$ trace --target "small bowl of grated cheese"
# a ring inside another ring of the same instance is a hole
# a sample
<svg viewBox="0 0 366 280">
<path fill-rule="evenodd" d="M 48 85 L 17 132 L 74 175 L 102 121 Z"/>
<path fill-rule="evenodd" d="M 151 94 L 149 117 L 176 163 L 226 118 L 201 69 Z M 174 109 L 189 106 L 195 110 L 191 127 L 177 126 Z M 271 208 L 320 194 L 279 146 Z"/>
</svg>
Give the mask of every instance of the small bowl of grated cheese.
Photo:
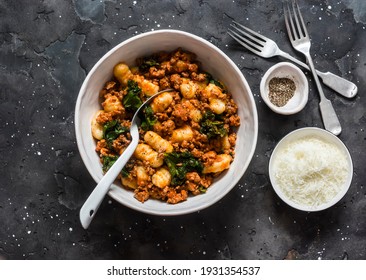
<svg viewBox="0 0 366 280">
<path fill-rule="evenodd" d="M 280 62 L 268 69 L 261 80 L 260 89 L 261 96 L 263 100 L 271 110 L 279 114 L 288 115 L 294 114 L 299 112 L 306 106 L 308 99 L 308 82 L 306 76 L 298 67 L 291 63 L 287 62 Z"/>
<path fill-rule="evenodd" d="M 289 205 L 296 209 L 311 212 L 323 210 L 332 206 L 342 199 L 348 190 L 352 181 L 353 169 L 353 165 L 351 157 L 347 148 L 342 141 L 331 133 L 323 129 L 312 127 L 298 129 L 285 136 L 277 145 L 272 153 L 269 164 L 269 174 L 271 183 L 275 191 L 280 198 Z"/>
</svg>

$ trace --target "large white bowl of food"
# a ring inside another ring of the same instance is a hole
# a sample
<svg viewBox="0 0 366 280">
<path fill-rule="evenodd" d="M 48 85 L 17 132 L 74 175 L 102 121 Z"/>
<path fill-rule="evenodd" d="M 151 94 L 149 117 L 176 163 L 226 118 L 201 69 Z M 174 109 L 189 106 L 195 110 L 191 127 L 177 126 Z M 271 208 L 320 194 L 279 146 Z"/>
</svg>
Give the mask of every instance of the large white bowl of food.
<svg viewBox="0 0 366 280">
<path fill-rule="evenodd" d="M 75 112 L 75 124 L 77 144 L 83 161 L 92 178 L 98 182 L 130 143 L 129 126 L 134 113 L 144 100 L 158 91 L 169 88 L 173 91 L 160 94 L 143 112 L 139 144 L 134 154 L 111 187 L 108 194 L 123 205 L 142 212 L 159 215 L 175 215 L 191 213 L 206 208 L 221 199 L 234 187 L 244 174 L 253 156 L 256 147 L 258 128 L 257 110 L 249 85 L 236 65 L 219 49 L 207 41 L 193 34 L 175 30 L 159 30 L 138 35 L 119 44 L 100 59 L 88 74 L 79 92 Z"/>
</svg>

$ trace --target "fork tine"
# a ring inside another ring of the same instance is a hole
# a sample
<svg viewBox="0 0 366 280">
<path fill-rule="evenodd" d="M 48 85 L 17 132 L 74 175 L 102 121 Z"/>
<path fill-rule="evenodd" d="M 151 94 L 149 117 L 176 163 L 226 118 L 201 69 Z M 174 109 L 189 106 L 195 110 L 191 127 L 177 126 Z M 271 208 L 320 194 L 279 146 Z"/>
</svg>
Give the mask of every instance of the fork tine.
<svg viewBox="0 0 366 280">
<path fill-rule="evenodd" d="M 308 34 L 307 29 L 305 24 L 301 13 L 300 10 L 299 6 L 296 0 L 293 1 L 293 7 L 295 12 L 295 4 L 297 8 L 297 13 L 299 16 L 302 26 L 301 30 L 304 32 L 304 36 L 307 37 L 308 37 Z"/>
<path fill-rule="evenodd" d="M 296 10 L 295 4 L 295 0 L 293 0 L 292 3 L 293 16 L 295 20 L 296 25 L 297 35 L 299 36 L 298 39 L 299 39 L 302 37 L 306 35 L 303 33 L 303 29 L 300 24 L 298 16 L 298 12 Z"/>
<path fill-rule="evenodd" d="M 267 41 L 267 38 L 264 36 L 254 31 L 239 23 L 235 21 L 233 21 L 234 24 L 244 29 L 250 33 L 261 39 L 265 42 Z"/>
<path fill-rule="evenodd" d="M 259 40 L 253 36 L 240 29 L 234 25 L 229 25 L 240 33 L 246 37 L 242 37 L 242 39 L 246 41 L 247 43 L 251 43 L 253 46 L 257 45 L 257 47 L 262 48 L 264 47 L 265 42 Z"/>
<path fill-rule="evenodd" d="M 298 25 L 295 26 L 295 21 L 294 23 L 293 17 L 289 3 L 287 2 L 288 15 L 289 15 L 291 30 L 293 31 L 291 32 L 294 39 L 295 40 L 300 39 L 299 33 L 298 30 Z M 296 12 L 295 15 L 296 17 Z"/>
<path fill-rule="evenodd" d="M 230 36 L 240 44 L 249 50 L 258 55 L 260 55 L 260 50 L 256 49 L 255 46 L 251 46 L 247 43 L 251 42 L 247 40 L 236 32 L 230 29 L 229 28 L 227 33 L 230 35 L 228 36 Z"/>
<path fill-rule="evenodd" d="M 288 2 L 286 2 L 286 4 L 283 1 L 284 18 L 285 16 L 285 23 L 288 35 L 290 37 L 290 41 L 294 41 L 293 33 L 290 24 L 290 19 L 292 24 L 292 21 L 291 14 L 290 14 Z M 285 4 L 286 6 L 287 3 L 287 8 L 286 8 Z M 292 25 L 293 27 L 293 24 Z"/>
</svg>

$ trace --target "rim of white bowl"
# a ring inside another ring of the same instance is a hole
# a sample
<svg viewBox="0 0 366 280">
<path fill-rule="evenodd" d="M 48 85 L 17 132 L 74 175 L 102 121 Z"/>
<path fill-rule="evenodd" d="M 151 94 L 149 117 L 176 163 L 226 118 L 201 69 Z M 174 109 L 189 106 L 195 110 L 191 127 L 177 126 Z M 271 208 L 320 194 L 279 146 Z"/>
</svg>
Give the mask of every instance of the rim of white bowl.
<svg viewBox="0 0 366 280">
<path fill-rule="evenodd" d="M 333 206 L 337 203 L 343 198 L 350 188 L 353 176 L 353 164 L 351 156 L 347 147 L 338 137 L 322 128 L 314 127 L 305 127 L 293 131 L 284 136 L 278 143 L 274 149 L 271 155 L 269 163 L 269 175 L 271 184 L 275 192 L 280 198 L 284 202 L 290 206 L 298 210 L 309 212 L 316 212 L 324 210 L 329 208 Z M 345 152 L 349 166 L 348 176 L 345 182 L 341 191 L 332 199 L 328 202 L 320 205 L 315 208 L 311 206 L 301 205 L 294 202 L 287 197 L 276 183 L 273 172 L 273 162 L 277 152 L 287 140 L 293 138 L 295 139 L 298 135 L 304 137 L 311 135 L 319 135 L 327 139 L 331 139 L 330 142 L 337 145 L 339 147 Z"/>
<path fill-rule="evenodd" d="M 242 172 L 236 175 L 239 177 L 233 179 L 232 183 L 226 187 L 224 192 L 221 193 L 208 203 L 196 206 L 197 207 L 190 207 L 187 211 L 186 209 L 176 210 L 172 207 L 168 213 L 149 209 L 141 208 L 135 205 L 132 205 L 120 200 L 113 192 L 109 191 L 108 195 L 124 206 L 137 211 L 148 214 L 164 216 L 173 216 L 189 214 L 207 208 L 220 200 L 228 194 L 233 188 L 244 174 L 253 158 L 257 143 L 258 133 L 258 115 L 255 101 L 248 83 L 241 71 L 231 59 L 222 51 L 217 47 L 208 41 L 198 36 L 188 32 L 172 29 L 162 29 L 143 33 L 142 33 L 125 40 L 114 47 L 99 59 L 89 72 L 83 82 L 78 94 L 75 109 L 75 131 L 79 153 L 89 173 L 96 183 L 100 182 L 100 178 L 93 174 L 87 164 L 87 154 L 82 143 L 82 138 L 79 132 L 80 131 L 79 122 L 79 110 L 82 100 L 83 94 L 90 78 L 99 66 L 112 54 L 125 45 L 131 42 L 142 38 L 148 36 L 161 33 L 176 33 L 190 37 L 213 49 L 226 60 L 237 73 L 248 91 L 250 103 L 253 109 L 254 131 L 254 135 L 253 144 L 249 154 L 248 160 L 242 168 Z"/>
<path fill-rule="evenodd" d="M 260 88 L 261 97 L 269 108 L 273 111 L 279 114 L 286 115 L 290 115 L 295 114 L 301 111 L 306 105 L 308 101 L 309 90 L 308 85 L 308 81 L 303 71 L 298 67 L 292 63 L 288 62 L 279 62 L 269 68 L 261 79 Z M 304 85 L 304 92 L 299 94 L 303 95 L 302 96 L 301 101 L 298 106 L 292 109 L 285 109 L 281 107 L 276 106 L 270 102 L 267 93 L 265 89 L 266 82 L 271 74 L 278 69 L 285 66 L 291 68 L 295 72 L 297 77 L 298 77 L 303 81 Z"/>
</svg>

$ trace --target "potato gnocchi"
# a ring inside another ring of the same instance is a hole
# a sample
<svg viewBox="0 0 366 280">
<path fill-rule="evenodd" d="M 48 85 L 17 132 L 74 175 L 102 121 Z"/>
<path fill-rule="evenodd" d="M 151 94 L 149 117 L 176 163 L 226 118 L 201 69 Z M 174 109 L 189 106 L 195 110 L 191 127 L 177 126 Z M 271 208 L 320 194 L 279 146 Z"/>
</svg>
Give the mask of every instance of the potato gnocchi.
<svg viewBox="0 0 366 280">
<path fill-rule="evenodd" d="M 155 98 L 151 104 L 142 111 L 142 123 L 139 129 L 140 140 L 134 154 L 120 174 L 119 178 L 122 186 L 133 191 L 136 199 L 143 202 L 150 198 L 158 199 L 173 204 L 186 200 L 189 195 L 197 195 L 205 193 L 216 177 L 229 167 L 233 160 L 236 137 L 235 129 L 240 125 L 240 119 L 237 113 L 237 106 L 222 82 L 214 79 L 210 74 L 203 71 L 194 54 L 180 49 L 169 52 L 162 52 L 138 59 L 135 66 L 129 66 L 122 62 L 117 63 L 113 70 L 113 77 L 100 92 L 101 109 L 96 112 L 91 122 L 92 135 L 97 141 L 96 151 L 100 157 L 104 173 L 108 170 L 131 142 L 129 131 L 130 123 L 134 113 L 148 97 L 161 90 L 170 88 L 174 91 L 163 93 Z"/>
</svg>

